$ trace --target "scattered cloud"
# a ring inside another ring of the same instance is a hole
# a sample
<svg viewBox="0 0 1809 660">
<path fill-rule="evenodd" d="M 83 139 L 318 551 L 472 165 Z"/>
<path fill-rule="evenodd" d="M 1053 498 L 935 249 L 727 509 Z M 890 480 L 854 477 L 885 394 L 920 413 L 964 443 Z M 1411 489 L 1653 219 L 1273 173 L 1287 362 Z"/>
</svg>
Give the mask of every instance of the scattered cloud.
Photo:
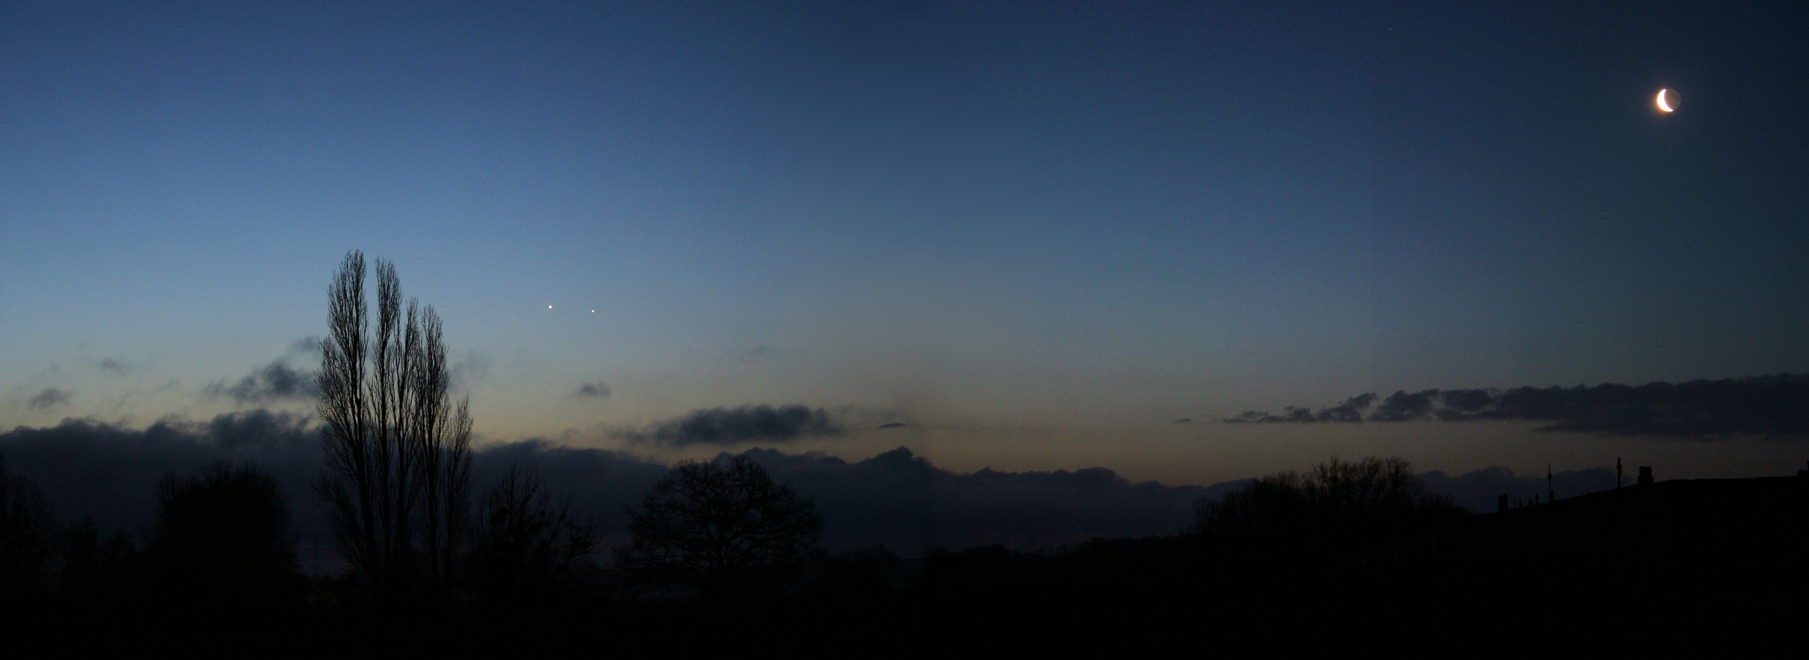
<svg viewBox="0 0 1809 660">
<path fill-rule="evenodd" d="M 798 349 L 781 349 L 768 344 L 760 344 L 749 347 L 728 349 L 723 352 L 716 358 L 720 361 L 738 363 L 754 363 L 776 359 L 800 353 Z"/>
<path fill-rule="evenodd" d="M 289 400 L 306 400 L 315 398 L 318 394 L 318 387 L 315 381 L 315 372 L 292 369 L 280 359 L 257 369 L 230 385 L 223 380 L 207 385 L 204 389 L 205 395 L 210 398 L 229 397 L 240 403 L 264 403 Z"/>
<path fill-rule="evenodd" d="M 609 385 L 601 381 L 596 381 L 592 382 L 586 382 L 579 386 L 575 393 L 576 396 L 585 397 L 590 397 L 607 398 L 612 395 L 612 391 Z"/>
<path fill-rule="evenodd" d="M 114 375 L 125 375 L 131 372 L 131 366 L 122 359 L 109 357 L 101 360 L 99 366 L 102 371 Z"/>
<path fill-rule="evenodd" d="M 45 388 L 27 401 L 27 408 L 34 410 L 48 410 L 66 404 L 72 396 L 70 392 L 56 388 Z"/>
<path fill-rule="evenodd" d="M 474 384 L 478 382 L 487 382 L 494 362 L 493 359 L 475 349 L 470 349 L 463 356 L 452 364 L 449 370 L 449 378 L 453 387 L 468 390 Z"/>
<path fill-rule="evenodd" d="M 767 405 L 698 409 L 679 417 L 653 423 L 642 429 L 619 431 L 614 434 L 635 443 L 660 444 L 677 447 L 701 444 L 730 445 L 755 441 L 786 442 L 811 437 L 839 436 L 845 432 L 843 426 L 823 409 L 793 404 L 775 407 Z"/>
<path fill-rule="evenodd" d="M 287 349 L 286 356 L 311 356 L 318 359 L 321 353 L 321 348 L 324 338 L 317 336 L 307 336 L 294 340 Z"/>
<path fill-rule="evenodd" d="M 1318 422 L 1358 422 L 1364 419 L 1363 411 L 1371 407 L 1379 399 L 1375 393 L 1365 393 L 1350 398 L 1337 406 L 1322 408 L 1315 412 L 1309 408 L 1291 406 L 1285 407 L 1282 415 L 1273 415 L 1264 411 L 1248 410 L 1236 416 L 1219 420 L 1226 423 L 1295 423 Z"/>
</svg>

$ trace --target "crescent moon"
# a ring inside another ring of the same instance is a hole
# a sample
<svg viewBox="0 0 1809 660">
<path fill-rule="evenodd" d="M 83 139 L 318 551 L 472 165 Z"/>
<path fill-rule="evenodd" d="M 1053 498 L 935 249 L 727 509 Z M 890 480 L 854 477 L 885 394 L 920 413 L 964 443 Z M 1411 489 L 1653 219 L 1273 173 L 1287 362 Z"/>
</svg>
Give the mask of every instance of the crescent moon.
<svg viewBox="0 0 1809 660">
<path fill-rule="evenodd" d="M 1666 113 L 1674 112 L 1674 107 L 1667 102 L 1666 96 L 1669 91 L 1668 89 L 1661 89 L 1656 98 L 1656 104 L 1659 109 Z"/>
</svg>

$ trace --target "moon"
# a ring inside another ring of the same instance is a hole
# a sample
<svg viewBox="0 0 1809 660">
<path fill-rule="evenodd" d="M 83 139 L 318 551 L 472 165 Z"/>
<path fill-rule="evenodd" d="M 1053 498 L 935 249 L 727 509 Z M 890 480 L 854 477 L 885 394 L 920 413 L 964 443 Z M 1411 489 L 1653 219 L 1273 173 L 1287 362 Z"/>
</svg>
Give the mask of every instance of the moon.
<svg viewBox="0 0 1809 660">
<path fill-rule="evenodd" d="M 1667 89 L 1661 89 L 1657 95 L 1655 101 L 1656 105 L 1661 112 L 1670 113 L 1674 112 L 1679 100 L 1679 98 L 1675 91 Z"/>
</svg>

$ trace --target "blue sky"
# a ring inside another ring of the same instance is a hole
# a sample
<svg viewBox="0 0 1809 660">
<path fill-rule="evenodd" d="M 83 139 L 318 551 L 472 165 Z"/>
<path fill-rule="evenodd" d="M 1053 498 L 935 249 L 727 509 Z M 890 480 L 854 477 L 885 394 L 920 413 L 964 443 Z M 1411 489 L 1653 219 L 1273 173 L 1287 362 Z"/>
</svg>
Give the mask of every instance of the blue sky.
<svg viewBox="0 0 1809 660">
<path fill-rule="evenodd" d="M 1356 392 L 1694 379 L 1809 370 L 1806 173 L 1804 9 L 1787 4 L 1445 3 L 1024 3 L 753 6 L 749 3 L 179 3 L 158 5 L 12 2 L 0 12 L 0 336 L 0 426 L 53 424 L 70 416 L 141 426 L 169 414 L 199 419 L 252 404 L 208 394 L 274 362 L 311 369 L 293 343 L 325 332 L 325 286 L 348 249 L 394 262 L 406 293 L 437 307 L 480 433 L 489 438 L 563 437 L 608 444 L 608 432 L 708 407 L 794 402 L 927 426 L 1036 428 L 1067 434 L 1288 405 L 1329 406 Z M 1664 86 L 1681 90 L 1680 112 L 1660 116 L 1651 99 Z M 609 397 L 577 396 L 583 383 L 608 384 Z M 258 403 L 307 411 L 306 400 Z"/>
</svg>

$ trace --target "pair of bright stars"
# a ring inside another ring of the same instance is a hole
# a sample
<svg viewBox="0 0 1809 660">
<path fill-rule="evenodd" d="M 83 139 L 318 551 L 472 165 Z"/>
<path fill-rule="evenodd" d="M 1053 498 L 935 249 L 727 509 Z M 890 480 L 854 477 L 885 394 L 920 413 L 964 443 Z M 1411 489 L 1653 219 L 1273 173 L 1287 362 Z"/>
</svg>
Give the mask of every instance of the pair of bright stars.
<svg viewBox="0 0 1809 660">
<path fill-rule="evenodd" d="M 547 307 L 548 310 L 553 310 L 554 306 L 550 304 Z M 593 314 L 597 311 L 594 309 L 590 309 L 589 312 Z"/>
</svg>

